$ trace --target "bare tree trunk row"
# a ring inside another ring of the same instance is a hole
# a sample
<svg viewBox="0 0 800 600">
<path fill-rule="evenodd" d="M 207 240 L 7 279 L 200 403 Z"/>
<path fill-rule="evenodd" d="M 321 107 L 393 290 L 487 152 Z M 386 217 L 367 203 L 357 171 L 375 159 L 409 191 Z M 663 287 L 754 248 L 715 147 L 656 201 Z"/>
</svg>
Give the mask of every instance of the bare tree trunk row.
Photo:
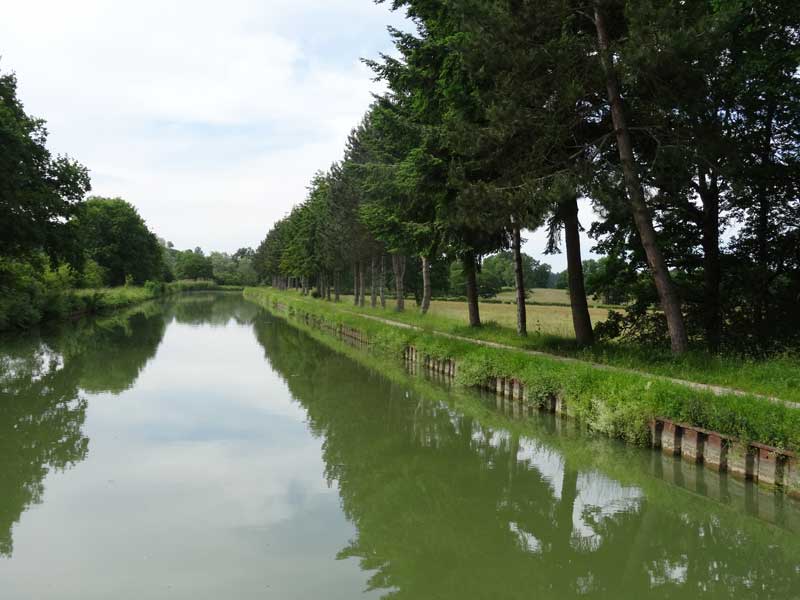
<svg viewBox="0 0 800 600">
<path fill-rule="evenodd" d="M 355 262 L 353 268 L 353 272 L 354 282 L 353 286 L 354 292 L 354 305 L 357 306 L 359 305 L 359 268 L 360 266 L 358 262 Z"/>
<path fill-rule="evenodd" d="M 404 310 L 405 298 L 404 278 L 406 267 L 406 257 L 401 255 L 392 254 L 392 263 L 395 282 L 396 300 L 396 309 L 399 313 Z"/>
<path fill-rule="evenodd" d="M 359 264 L 359 300 L 358 304 L 361 308 L 365 306 L 365 297 L 366 293 L 365 284 L 366 279 L 365 272 L 365 267 L 362 261 Z"/>
<path fill-rule="evenodd" d="M 582 265 L 579 230 L 577 196 L 573 195 L 567 200 L 562 208 L 567 256 L 569 291 L 572 317 L 576 340 L 579 346 L 587 346 L 592 344 L 594 340 L 592 327 L 584 283 L 584 275 Z"/>
<path fill-rule="evenodd" d="M 380 261 L 380 268 L 379 291 L 380 303 L 382 308 L 385 309 L 386 308 L 385 285 L 386 278 L 385 277 L 386 272 L 385 267 L 385 255 L 381 254 Z"/>
<path fill-rule="evenodd" d="M 421 262 L 423 285 L 423 292 L 420 310 L 423 315 L 427 313 L 429 309 L 431 300 L 431 273 L 430 271 L 431 267 L 430 262 L 427 256 L 421 256 Z"/>
<path fill-rule="evenodd" d="M 374 256 L 371 259 L 371 274 L 370 278 L 371 292 L 371 307 L 375 308 L 377 304 L 376 269 L 376 260 Z"/>
<path fill-rule="evenodd" d="M 524 281 L 521 246 L 521 233 L 519 224 L 515 224 L 513 230 L 513 247 L 514 267 L 516 296 L 517 330 L 518 335 L 527 337 L 526 293 Z"/>
<path fill-rule="evenodd" d="M 478 301 L 478 292 L 476 268 L 476 256 L 471 252 L 464 255 L 462 259 L 463 268 L 466 281 L 466 290 L 469 318 L 469 324 L 472 328 L 481 326 Z"/>
</svg>

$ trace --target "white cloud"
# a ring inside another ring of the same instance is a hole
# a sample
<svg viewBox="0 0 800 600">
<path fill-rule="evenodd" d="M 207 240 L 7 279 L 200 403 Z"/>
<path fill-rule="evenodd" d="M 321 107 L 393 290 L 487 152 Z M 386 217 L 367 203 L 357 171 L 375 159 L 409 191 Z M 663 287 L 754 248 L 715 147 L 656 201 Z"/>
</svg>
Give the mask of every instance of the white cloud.
<svg viewBox="0 0 800 600">
<path fill-rule="evenodd" d="M 523 245 L 523 251 L 542 262 L 551 264 L 555 273 L 566 269 L 566 249 L 563 238 L 560 245 L 561 253 L 550 255 L 543 254 L 547 244 L 547 229 L 544 227 L 532 232 L 527 232 L 523 237 L 527 240 Z M 581 251 L 583 260 L 599 257 L 590 251 L 596 242 L 587 235 L 592 222 L 599 220 L 593 209 L 590 200 L 583 198 L 578 201 L 579 211 L 579 221 L 585 229 L 580 235 Z"/>
<path fill-rule="evenodd" d="M 21 96 L 29 112 L 47 119 L 54 151 L 70 154 L 91 168 L 95 194 L 122 196 L 135 204 L 154 231 L 181 246 L 233 250 L 242 245 L 256 245 L 273 222 L 304 198 L 310 175 L 339 158 L 347 134 L 365 110 L 377 86 L 359 59 L 391 48 L 385 25 L 400 18 L 366 0 L 292 2 L 288 0 L 170 1 L 146 0 L 134 3 L 88 0 L 66 3 L 55 0 L 36 0 L 6 8 L 0 27 L 2 69 L 17 71 Z"/>
<path fill-rule="evenodd" d="M 123 197 L 135 204 L 152 229 L 181 248 L 197 246 L 232 251 L 244 245 L 256 246 L 273 223 L 304 198 L 311 175 L 339 158 L 348 132 L 357 123 L 379 86 L 359 59 L 391 50 L 386 24 L 402 25 L 402 18 L 370 0 L 141 0 L 137 2 L 33 0 L 6 7 L 0 25 L 0 69 L 17 71 L 21 96 L 29 113 L 48 119 L 51 149 L 74 156 L 90 168 L 95 194 Z M 531 233 L 525 251 L 561 270 L 565 267 L 565 254 L 544 257 L 545 231 Z M 591 208 L 582 205 L 581 218 L 586 225 L 591 221 Z M 590 241 L 583 235 L 583 250 L 588 257 Z"/>
</svg>

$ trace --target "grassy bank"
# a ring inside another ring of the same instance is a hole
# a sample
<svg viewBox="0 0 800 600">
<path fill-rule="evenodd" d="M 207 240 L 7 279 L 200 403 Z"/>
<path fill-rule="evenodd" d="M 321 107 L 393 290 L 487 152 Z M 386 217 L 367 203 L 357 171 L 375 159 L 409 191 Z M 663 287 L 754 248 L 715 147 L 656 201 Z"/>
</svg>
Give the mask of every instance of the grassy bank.
<svg viewBox="0 0 800 600">
<path fill-rule="evenodd" d="M 491 348 L 435 335 L 430 328 L 441 323 L 440 318 L 425 319 L 426 330 L 421 331 L 398 327 L 365 318 L 351 306 L 333 304 L 267 288 L 247 288 L 244 293 L 246 298 L 268 308 L 277 302 L 297 313 L 309 313 L 333 325 L 341 324 L 359 329 L 369 337 L 375 352 L 380 352 L 388 359 L 399 360 L 405 347 L 412 344 L 420 352 L 438 358 L 453 358 L 459 363 L 458 382 L 465 385 L 478 385 L 497 377 L 515 377 L 525 385 L 530 402 L 543 404 L 552 396 L 564 398 L 570 414 L 593 429 L 638 444 L 649 441 L 649 421 L 655 417 L 663 417 L 713 430 L 748 441 L 756 441 L 785 449 L 800 450 L 800 411 L 750 395 L 716 394 L 711 391 L 694 389 L 642 373 L 621 372 L 598 368 L 588 363 L 565 362 L 546 356 L 532 355 L 518 350 Z M 398 317 L 406 322 L 421 321 L 421 317 L 409 313 Z"/>
<path fill-rule="evenodd" d="M 575 346 L 569 307 L 554 306 L 527 306 L 529 335 L 523 339 L 516 334 L 515 306 L 500 304 L 480 304 L 483 327 L 477 329 L 468 327 L 466 303 L 452 302 L 433 302 L 428 315 L 420 315 L 411 304 L 406 312 L 398 313 L 389 308 L 385 310 L 353 306 L 351 297 L 345 297 L 339 310 L 378 316 L 430 330 L 537 351 L 623 368 L 639 370 L 655 375 L 678 378 L 700 383 L 734 388 L 747 392 L 800 403 L 800 355 L 790 354 L 759 360 L 734 356 L 712 355 L 704 352 L 692 351 L 679 357 L 672 355 L 668 348 L 657 348 L 612 342 L 596 344 L 593 348 L 580 349 Z M 592 308 L 592 318 L 595 323 L 603 318 L 608 311 Z M 291 297 L 302 298 L 294 292 L 283 292 Z"/>
<path fill-rule="evenodd" d="M 800 543 L 795 533 L 800 529 L 800 522 L 781 522 L 782 527 L 765 529 L 764 524 L 745 504 L 745 486 L 727 480 L 729 494 L 719 499 L 690 491 L 695 480 L 691 475 L 692 464 L 681 463 L 680 468 L 687 471 L 685 486 L 681 478 L 676 481 L 659 472 L 658 461 L 653 461 L 651 455 L 629 445 L 611 443 L 603 436 L 582 432 L 577 424 L 573 427 L 556 427 L 544 412 L 541 418 L 517 418 L 496 409 L 494 395 L 477 392 L 462 390 L 455 394 L 449 389 L 421 374 L 415 377 L 408 377 L 408 371 L 401 361 L 388 360 L 380 353 L 366 352 L 297 319 L 293 319 L 292 324 L 316 341 L 360 364 L 376 371 L 394 383 L 408 389 L 426 400 L 448 405 L 477 422 L 483 432 L 505 431 L 521 440 L 534 440 L 539 447 L 547 452 L 555 452 L 574 469 L 585 471 L 597 470 L 624 485 L 635 486 L 643 490 L 649 502 L 658 504 L 665 510 L 678 515 L 697 509 L 697 499 L 703 499 L 705 507 L 740 527 L 746 527 L 751 535 L 769 540 L 773 536 L 781 536 L 781 543 L 794 547 Z M 712 489 L 716 474 L 706 474 L 708 487 Z M 664 459 L 670 468 L 666 472 L 674 472 L 674 466 Z M 764 512 L 774 517 L 767 507 Z"/>
<path fill-rule="evenodd" d="M 231 290 L 240 291 L 244 288 L 237 286 L 221 286 L 210 280 L 187 280 L 167 283 L 155 283 L 149 282 L 143 286 L 127 286 L 108 288 L 84 289 L 74 289 L 54 287 L 47 289 L 24 305 L 17 302 L 6 305 L 0 300 L 0 330 L 23 329 L 31 327 L 43 322 L 54 321 L 121 309 L 146 301 L 188 291 L 219 290 Z"/>
</svg>

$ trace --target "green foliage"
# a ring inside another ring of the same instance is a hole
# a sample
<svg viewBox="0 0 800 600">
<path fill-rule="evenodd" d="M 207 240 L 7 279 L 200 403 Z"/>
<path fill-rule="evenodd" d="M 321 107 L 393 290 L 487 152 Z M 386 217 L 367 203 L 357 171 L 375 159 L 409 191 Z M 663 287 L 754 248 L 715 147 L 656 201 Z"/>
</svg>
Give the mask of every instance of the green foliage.
<svg viewBox="0 0 800 600">
<path fill-rule="evenodd" d="M 104 286 L 108 278 L 107 270 L 99 265 L 95 260 L 90 258 L 85 260 L 81 274 L 79 279 L 80 287 L 87 288 L 100 288 Z"/>
<path fill-rule="evenodd" d="M 499 281 L 501 286 L 513 288 L 515 284 L 515 278 L 513 254 L 509 251 L 504 251 L 488 257 L 483 261 L 481 268 L 481 280 L 485 277 L 490 277 L 494 281 Z M 522 252 L 522 259 L 523 279 L 526 289 L 549 287 L 551 271 L 550 265 L 542 263 Z"/>
<path fill-rule="evenodd" d="M 255 252 L 249 248 L 242 248 L 232 255 L 220 252 L 212 252 L 209 257 L 212 264 L 212 271 L 214 280 L 223 285 L 254 285 L 259 281 L 253 264 Z"/>
<path fill-rule="evenodd" d="M 148 228 L 133 206 L 121 198 L 111 198 L 91 197 L 81 207 L 75 220 L 77 231 L 85 256 L 101 267 L 105 273 L 105 284 L 112 286 L 134 283 L 140 285 L 149 279 L 160 279 L 163 273 L 162 254 L 157 238 Z"/>
<path fill-rule="evenodd" d="M 179 279 L 212 279 L 214 275 L 212 262 L 210 258 L 205 256 L 199 247 L 194 250 L 188 250 L 177 253 L 175 263 L 175 276 Z"/>
<path fill-rule="evenodd" d="M 80 261 L 71 220 L 90 187 L 88 172 L 85 167 L 65 156 L 53 157 L 46 147 L 47 133 L 45 121 L 29 116 L 17 96 L 17 82 L 15 74 L 0 74 L 0 183 L 0 256 L 19 258 L 43 251 L 56 260 L 69 260 L 76 264 Z"/>
<path fill-rule="evenodd" d="M 62 318 L 80 308 L 69 293 L 75 279 L 75 274 L 69 266 L 64 265 L 52 270 L 45 255 L 37 255 L 28 260 L 0 258 L 0 330 L 16 327 L 25 328 L 36 324 L 43 320 L 53 318 Z"/>
</svg>

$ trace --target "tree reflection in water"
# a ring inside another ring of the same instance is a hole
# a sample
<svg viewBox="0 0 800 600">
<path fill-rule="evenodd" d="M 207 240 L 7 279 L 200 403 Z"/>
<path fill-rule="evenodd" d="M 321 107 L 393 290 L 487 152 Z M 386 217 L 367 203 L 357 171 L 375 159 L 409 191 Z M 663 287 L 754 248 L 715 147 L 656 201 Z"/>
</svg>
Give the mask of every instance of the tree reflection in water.
<svg viewBox="0 0 800 600">
<path fill-rule="evenodd" d="M 0 550 L 0 555 L 10 556 L 13 550 L 12 527 L 26 509 L 43 500 L 45 478 L 50 471 L 68 469 L 86 458 L 90 441 L 82 432 L 88 403 L 83 393 L 99 394 L 104 393 L 119 394 L 132 387 L 148 362 L 154 357 L 169 323 L 224 325 L 232 319 L 241 324 L 250 323 L 259 311 L 255 305 L 243 301 L 239 294 L 185 294 L 165 302 L 149 302 L 114 315 L 53 326 L 38 333 L 3 338 L 0 342 L 0 457 Z"/>
<path fill-rule="evenodd" d="M 26 509 L 43 500 L 45 476 L 52 470 L 66 470 L 87 457 L 90 440 L 82 433 L 88 403 L 82 392 L 118 394 L 132 386 L 147 361 L 154 356 L 165 329 L 163 315 L 158 307 L 149 307 L 116 316 L 62 325 L 41 333 L 5 338 L 0 346 L 0 455 L 4 458 L 0 463 L 0 554 L 10 556 L 13 550 L 12 527 Z"/>
<path fill-rule="evenodd" d="M 328 482 L 338 486 L 343 509 L 358 532 L 338 558 L 357 558 L 369 577 L 368 588 L 385 590 L 385 598 L 494 598 L 647 597 L 666 598 L 685 592 L 691 597 L 794 597 L 800 585 L 798 544 L 785 532 L 657 480 L 645 473 L 632 473 L 648 485 L 622 484 L 591 466 L 591 459 L 575 461 L 550 441 L 544 441 L 489 423 L 456 409 L 446 393 L 398 379 L 397 383 L 322 345 L 305 334 L 269 317 L 256 321 L 256 334 L 273 368 L 284 376 L 295 399 L 307 410 L 310 427 L 321 438 Z M 545 428 L 555 429 L 555 422 L 539 417 Z M 635 461 L 625 466 L 631 471 L 642 470 Z M 455 395 L 455 402 L 477 402 Z M 591 440 L 592 447 L 613 442 Z"/>
</svg>

